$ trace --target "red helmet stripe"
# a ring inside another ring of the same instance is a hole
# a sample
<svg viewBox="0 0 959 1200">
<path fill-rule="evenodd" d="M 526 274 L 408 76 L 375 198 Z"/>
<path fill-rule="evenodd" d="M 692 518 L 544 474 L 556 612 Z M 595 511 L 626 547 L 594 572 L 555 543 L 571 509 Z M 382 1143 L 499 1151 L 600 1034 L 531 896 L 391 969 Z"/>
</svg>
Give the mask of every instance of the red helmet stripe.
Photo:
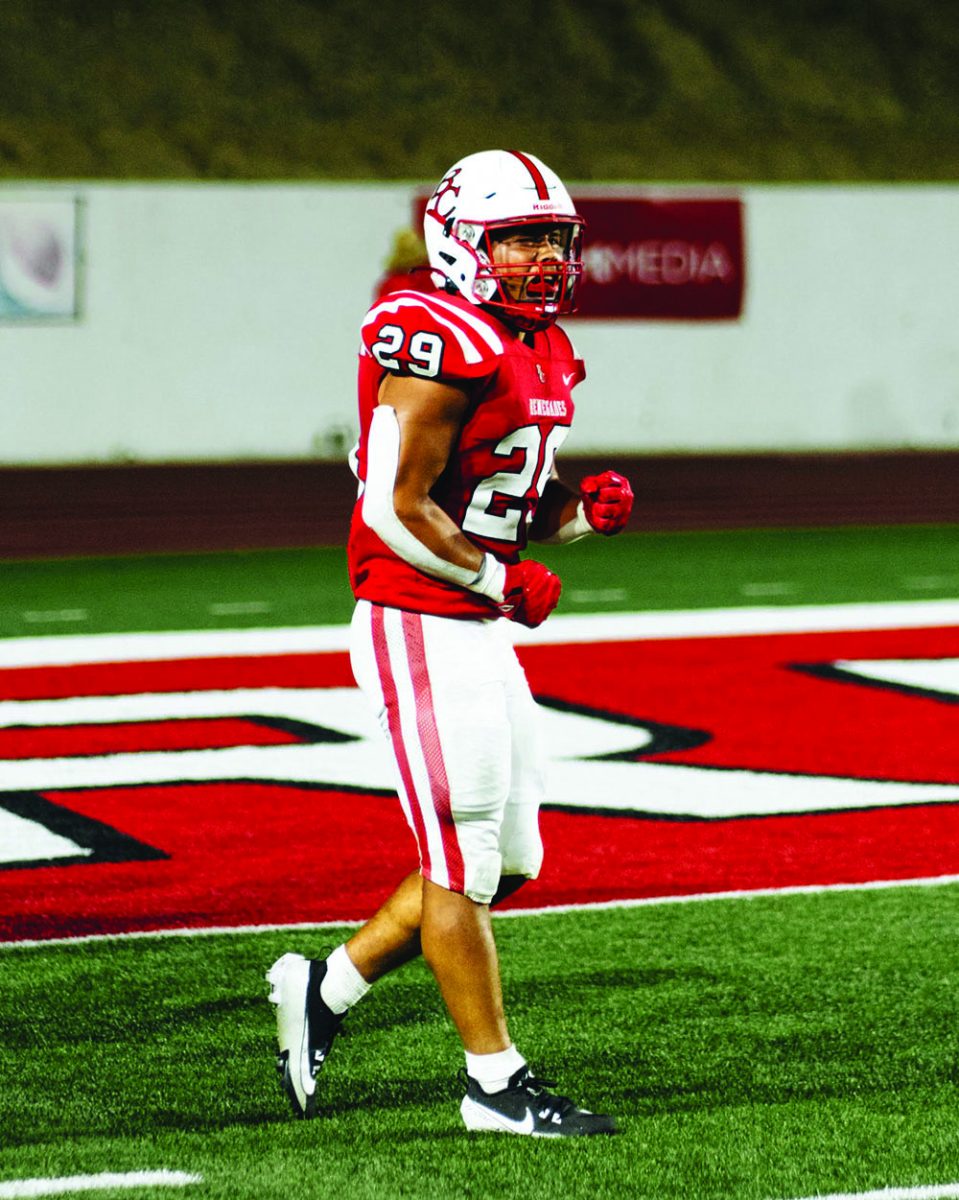
<svg viewBox="0 0 959 1200">
<path fill-rule="evenodd" d="M 514 150 L 507 151 L 514 155 L 528 170 L 532 178 L 537 191 L 538 198 L 542 200 L 549 200 L 549 192 L 548 187 L 542 173 L 536 164 L 524 153 Z"/>
</svg>

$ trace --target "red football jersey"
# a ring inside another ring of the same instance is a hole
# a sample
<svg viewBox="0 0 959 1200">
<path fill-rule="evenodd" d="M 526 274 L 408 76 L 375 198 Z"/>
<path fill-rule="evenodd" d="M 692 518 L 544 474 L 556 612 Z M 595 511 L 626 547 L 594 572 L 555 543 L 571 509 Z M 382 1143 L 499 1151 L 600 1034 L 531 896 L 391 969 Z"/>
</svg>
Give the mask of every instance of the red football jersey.
<svg viewBox="0 0 959 1200">
<path fill-rule="evenodd" d="M 557 326 L 535 333 L 527 343 L 496 318 L 457 295 L 408 291 L 395 292 L 374 304 L 363 323 L 359 363 L 359 437 L 353 464 L 360 483 L 360 495 L 353 516 L 347 552 L 354 596 L 397 608 L 456 617 L 490 617 L 494 611 L 485 597 L 426 574 L 399 557 L 363 522 L 362 491 L 366 476 L 367 437 L 382 380 L 388 372 L 438 380 L 464 390 L 471 403 L 447 467 L 430 495 L 474 543 L 511 563 L 526 546 L 528 530 L 557 453 L 567 435 L 573 416 L 572 388 L 586 376 L 567 335 Z"/>
</svg>

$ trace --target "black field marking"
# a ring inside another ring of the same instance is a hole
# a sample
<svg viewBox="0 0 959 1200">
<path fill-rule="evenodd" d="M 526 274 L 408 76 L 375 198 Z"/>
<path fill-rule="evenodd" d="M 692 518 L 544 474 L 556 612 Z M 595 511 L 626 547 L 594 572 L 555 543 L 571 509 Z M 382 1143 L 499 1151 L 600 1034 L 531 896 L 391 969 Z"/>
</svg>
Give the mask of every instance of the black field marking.
<svg viewBox="0 0 959 1200">
<path fill-rule="evenodd" d="M 42 826 L 51 833 L 69 839 L 90 853 L 46 859 L 20 860 L 0 863 L 0 871 L 4 870 L 87 864 L 164 860 L 170 857 L 167 853 L 138 840 L 102 822 L 82 815 L 51 801 L 38 793 L 26 792 L 0 793 L 0 807 L 15 815 Z"/>
<path fill-rule="evenodd" d="M 250 714 L 238 718 L 252 724 L 288 733 L 297 737 L 302 743 L 317 744 L 323 743 L 342 744 L 361 741 L 359 737 L 325 726 L 292 718 L 270 716 L 254 714 Z"/>
<path fill-rule="evenodd" d="M 881 679 L 838 667 L 833 663 L 788 663 L 788 669 L 826 681 L 919 697 L 933 700 L 948 704 L 959 704 L 959 693 L 945 691 Z"/>
<path fill-rule="evenodd" d="M 650 743 L 631 750 L 595 755 L 582 756 L 580 761 L 636 761 L 656 755 L 693 749 L 712 741 L 711 732 L 694 728 L 667 724 L 650 719 L 622 715 L 617 712 L 552 698 L 538 693 L 535 698 L 540 705 L 558 711 L 600 719 L 611 723 L 643 730 L 651 735 Z"/>
</svg>

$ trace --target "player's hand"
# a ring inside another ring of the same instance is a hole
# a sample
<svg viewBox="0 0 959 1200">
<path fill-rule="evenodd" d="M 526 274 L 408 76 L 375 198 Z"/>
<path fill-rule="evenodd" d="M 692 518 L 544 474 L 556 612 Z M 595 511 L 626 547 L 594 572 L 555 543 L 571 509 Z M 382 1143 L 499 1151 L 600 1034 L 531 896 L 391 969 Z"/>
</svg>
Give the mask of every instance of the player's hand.
<svg viewBox="0 0 959 1200">
<path fill-rule="evenodd" d="M 585 517 L 592 529 L 606 536 L 618 533 L 625 527 L 631 512 L 633 503 L 633 492 L 628 480 L 616 472 L 609 470 L 599 475 L 584 477 L 580 484 L 580 493 Z"/>
<path fill-rule="evenodd" d="M 503 591 L 503 600 L 495 605 L 502 615 L 527 627 L 534 628 L 541 624 L 555 608 L 560 596 L 562 584 L 559 578 L 543 564 L 533 560 L 524 560 L 514 564 L 506 564 Z"/>
</svg>

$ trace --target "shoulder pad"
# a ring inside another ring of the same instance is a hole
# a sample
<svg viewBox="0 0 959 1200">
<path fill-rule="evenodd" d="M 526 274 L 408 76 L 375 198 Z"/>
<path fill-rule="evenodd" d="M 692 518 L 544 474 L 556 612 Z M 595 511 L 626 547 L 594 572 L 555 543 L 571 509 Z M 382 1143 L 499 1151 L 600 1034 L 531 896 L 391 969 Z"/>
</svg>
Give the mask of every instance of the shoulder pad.
<svg viewBox="0 0 959 1200">
<path fill-rule="evenodd" d="M 463 307 L 441 294 L 423 294 L 409 289 L 392 293 L 374 305 L 363 322 L 360 353 L 371 356 L 382 368 L 393 373 L 453 381 L 460 379 L 474 380 L 491 374 L 496 368 L 504 349 L 503 341 L 481 311 Z"/>
</svg>

